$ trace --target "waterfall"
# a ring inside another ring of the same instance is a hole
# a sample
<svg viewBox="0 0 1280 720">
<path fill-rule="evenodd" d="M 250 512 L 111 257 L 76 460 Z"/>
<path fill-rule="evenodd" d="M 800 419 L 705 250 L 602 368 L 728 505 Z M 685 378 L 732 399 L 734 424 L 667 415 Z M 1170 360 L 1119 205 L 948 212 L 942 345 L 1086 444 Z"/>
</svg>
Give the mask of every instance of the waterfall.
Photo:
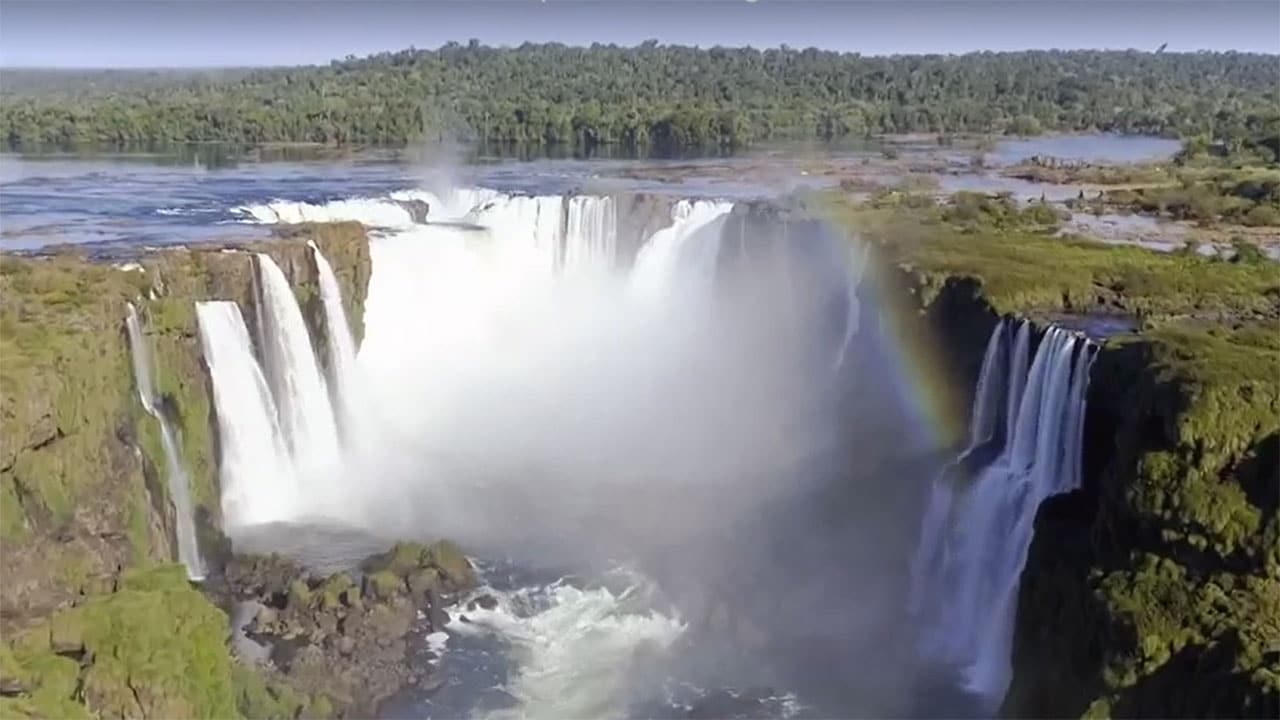
<svg viewBox="0 0 1280 720">
<path fill-rule="evenodd" d="M 617 220 L 615 202 L 611 197 L 577 196 L 569 198 L 564 241 L 564 254 L 562 266 L 565 271 L 572 272 L 584 269 L 607 269 L 612 266 L 616 256 L 617 234 Z"/>
<path fill-rule="evenodd" d="M 342 301 L 341 291 L 331 266 L 314 242 L 309 242 L 317 268 L 322 302 L 324 308 L 327 332 L 329 364 L 329 379 L 332 404 L 339 417 L 344 417 L 346 409 L 353 400 L 353 375 L 356 371 L 356 354 L 354 340 Z"/>
<path fill-rule="evenodd" d="M 859 329 L 861 305 L 857 294 L 869 262 L 870 244 L 857 239 L 850 248 L 848 257 L 849 267 L 849 275 L 846 288 L 846 300 L 847 306 L 844 333 L 833 363 L 835 368 L 839 369 L 844 365 L 846 354 Z"/>
<path fill-rule="evenodd" d="M 912 608 L 920 622 L 920 650 L 926 660 L 959 669 L 968 688 L 994 706 L 1001 700 L 1010 679 L 1013 626 L 1019 579 L 1032 538 L 1036 511 L 1044 499 L 1079 487 L 1085 399 L 1094 346 L 1083 337 L 1051 326 L 1041 339 L 1029 366 L 1031 327 L 1026 321 L 1013 326 L 1002 320 L 989 339 L 975 397 L 968 447 L 934 482 L 925 515 L 915 564 Z M 966 468 L 986 459 L 977 469 Z"/>
<path fill-rule="evenodd" d="M 218 420 L 221 455 L 219 461 L 223 519 L 228 528 L 288 518 L 294 513 L 298 494 L 296 478 L 280 426 L 275 402 L 257 359 L 239 307 L 232 301 L 197 302 L 196 309 L 204 357 L 212 379 L 214 400 Z"/>
<path fill-rule="evenodd" d="M 286 440 L 296 466 L 307 475 L 336 467 L 339 457 L 337 426 L 325 382 L 314 354 L 308 330 L 293 291 L 282 271 L 269 256 L 259 253 L 256 257 L 262 300 L 259 310 L 263 325 L 261 331 L 267 375 Z"/>
<path fill-rule="evenodd" d="M 190 486 L 190 477 L 182 462 L 177 436 L 171 422 L 162 409 L 152 375 L 152 359 L 134 304 L 128 303 L 126 323 L 136 384 L 140 401 L 146 412 L 158 421 L 166 464 L 167 483 L 175 512 L 175 532 L 179 559 L 187 569 L 188 577 L 194 581 L 204 580 L 205 570 L 199 551 Z"/>
<path fill-rule="evenodd" d="M 466 219 L 486 229 L 491 239 L 493 258 L 511 272 L 532 274 L 542 278 L 550 278 L 562 264 L 562 255 L 564 220 L 564 198 L 557 196 L 497 196 L 480 205 L 467 215 Z"/>
<path fill-rule="evenodd" d="M 732 204 L 726 202 L 681 200 L 672 208 L 672 224 L 655 232 L 640 249 L 630 275 L 631 290 L 644 297 L 654 299 L 668 295 L 679 285 L 693 286 L 704 290 L 711 287 L 715 275 L 721 240 L 721 228 L 727 215 L 732 209 Z"/>
</svg>

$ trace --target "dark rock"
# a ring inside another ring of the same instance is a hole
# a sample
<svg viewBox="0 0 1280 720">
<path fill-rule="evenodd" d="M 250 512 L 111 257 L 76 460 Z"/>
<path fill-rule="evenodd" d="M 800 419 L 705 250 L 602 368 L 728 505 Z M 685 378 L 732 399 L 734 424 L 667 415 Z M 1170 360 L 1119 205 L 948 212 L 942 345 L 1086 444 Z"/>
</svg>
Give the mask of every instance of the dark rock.
<svg viewBox="0 0 1280 720">
<path fill-rule="evenodd" d="M 414 223 L 421 224 L 427 223 L 430 209 L 429 203 L 424 200 L 404 200 L 396 201 L 397 204 L 408 212 Z"/>
<path fill-rule="evenodd" d="M 417 684 L 418 689 L 424 693 L 430 694 L 435 692 L 441 688 L 445 683 L 445 679 L 442 673 L 432 672 L 420 678 Z"/>
<path fill-rule="evenodd" d="M 489 594 L 484 594 L 474 599 L 468 603 L 467 608 L 470 611 L 474 611 L 480 608 L 487 610 L 493 610 L 497 608 L 498 602 L 496 598 Z"/>
<path fill-rule="evenodd" d="M 443 631 L 449 620 L 448 614 L 445 609 L 445 604 L 439 593 L 433 588 L 428 591 L 427 599 L 426 612 L 429 626 L 434 631 Z M 466 621 L 465 616 L 462 620 Z"/>
</svg>

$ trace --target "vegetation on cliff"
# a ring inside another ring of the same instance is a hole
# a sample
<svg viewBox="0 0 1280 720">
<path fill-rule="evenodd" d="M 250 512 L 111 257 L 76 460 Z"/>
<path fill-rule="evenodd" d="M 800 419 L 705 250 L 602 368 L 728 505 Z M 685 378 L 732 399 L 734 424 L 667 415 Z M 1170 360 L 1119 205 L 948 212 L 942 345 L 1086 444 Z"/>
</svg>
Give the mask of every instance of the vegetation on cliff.
<svg viewBox="0 0 1280 720">
<path fill-rule="evenodd" d="M 1275 149 L 1274 89 L 1280 77 L 1274 57 L 1260 54 L 1063 51 L 872 57 L 808 49 L 694 48 L 646 43 L 634 48 L 598 45 L 589 48 L 528 44 L 506 50 L 473 43 L 450 43 L 437 50 L 407 50 L 315 66 L 225 73 L 222 78 L 176 72 L 170 85 L 157 80 L 155 71 L 113 73 L 104 84 L 99 73 L 82 82 L 48 73 L 6 72 L 6 101 L 0 109 L 0 131 L 9 145 L 130 144 L 183 141 L 362 143 L 405 143 L 446 131 L 492 142 L 589 147 L 604 144 L 671 149 L 710 146 L 733 147 L 764 139 L 857 136 L 878 133 L 1035 132 L 1092 130 L 1207 137 L 1235 148 Z"/>
<path fill-rule="evenodd" d="M 877 245 L 886 260 L 914 271 L 922 294 L 936 293 L 947 280 L 970 277 L 981 284 L 985 299 L 1001 314 L 1056 311 L 1127 313 L 1152 322 L 1182 317 L 1217 318 L 1280 317 L 1280 265 L 1268 262 L 1230 262 L 1187 254 L 1156 253 L 1139 247 L 1107 245 L 1057 234 L 1058 213 L 1041 202 L 1022 205 L 1010 199 L 961 192 L 942 205 L 927 197 L 889 192 L 864 205 L 828 198 L 828 205 L 835 218 Z"/>
<path fill-rule="evenodd" d="M 4 648 L 3 674 L 10 691 L 0 698 L 0 714 L 9 717 L 236 717 L 235 690 L 232 680 L 232 661 L 226 643 L 228 618 L 188 584 L 181 566 L 166 566 L 123 574 L 115 591 L 94 596 L 79 605 L 59 611 L 45 622 L 22 633 L 12 647 Z"/>
<path fill-rule="evenodd" d="M 165 408 L 175 422 L 198 509 L 206 528 L 216 527 L 219 510 L 212 403 L 198 338 L 193 303 L 208 299 L 237 299 L 252 319 L 251 255 L 223 252 L 215 246 L 142 253 L 132 265 L 112 266 L 71 252 L 45 257 L 0 256 L 0 400 L 0 538 L 6 551 L 0 556 L 0 626 L 7 630 L 70 603 L 83 592 L 97 592 L 123 567 L 143 566 L 173 558 L 173 511 L 163 475 L 165 464 L 157 423 L 144 412 L 135 391 L 124 321 L 128 301 L 136 304 L 154 360 L 154 374 Z M 334 266 L 357 331 L 370 268 L 365 230 L 354 224 L 297 227 L 276 240 L 239 247 L 270 253 L 291 279 L 319 343 L 325 332 L 307 240 L 315 241 Z"/>
<path fill-rule="evenodd" d="M 1272 320 L 1240 324 L 1169 323 L 1141 335 L 1108 340 L 1097 359 L 1090 396 L 1091 472 L 1083 492 L 1047 501 L 1037 519 L 1037 533 L 1023 577 L 1014 655 L 1015 679 L 1004 709 L 1009 715 L 1172 716 L 1275 717 L 1280 711 L 1280 387 L 1280 325 Z"/>
</svg>

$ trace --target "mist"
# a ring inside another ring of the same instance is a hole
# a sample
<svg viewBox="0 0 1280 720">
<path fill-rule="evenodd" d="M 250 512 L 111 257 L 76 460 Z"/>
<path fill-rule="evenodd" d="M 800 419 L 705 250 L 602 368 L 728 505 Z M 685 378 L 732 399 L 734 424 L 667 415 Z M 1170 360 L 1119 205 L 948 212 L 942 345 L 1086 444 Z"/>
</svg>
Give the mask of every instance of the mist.
<svg viewBox="0 0 1280 720">
<path fill-rule="evenodd" d="M 584 233 L 556 251 L 549 227 L 562 221 L 559 199 L 481 197 L 478 211 L 459 219 L 378 235 L 370 245 L 373 263 L 353 397 L 345 401 L 343 467 L 330 477 L 310 479 L 298 515 L 330 518 L 385 538 L 452 538 L 474 555 L 587 576 L 622 565 L 655 580 L 665 601 L 698 641 L 679 655 L 686 672 L 766 683 L 813 684 L 836 704 L 869 712 L 902 712 L 908 674 L 900 640 L 909 561 L 934 448 L 921 441 L 898 392 L 896 359 L 879 322 L 879 301 L 857 283 L 868 260 L 863 248 L 819 220 L 790 218 L 778 209 L 702 204 L 650 240 L 631 269 L 600 262 L 613 239 L 589 228 L 594 206 L 577 208 Z M 475 204 L 443 197 L 432 207 Z"/>
</svg>

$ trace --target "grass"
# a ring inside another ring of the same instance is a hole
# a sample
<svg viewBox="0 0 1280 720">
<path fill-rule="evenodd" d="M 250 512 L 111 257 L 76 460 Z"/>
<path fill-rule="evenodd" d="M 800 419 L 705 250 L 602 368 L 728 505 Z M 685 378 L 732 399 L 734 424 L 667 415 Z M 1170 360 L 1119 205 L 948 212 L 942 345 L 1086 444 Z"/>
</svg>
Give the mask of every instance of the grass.
<svg viewBox="0 0 1280 720">
<path fill-rule="evenodd" d="M 944 277 L 969 277 L 981 282 L 988 300 L 998 312 L 1079 311 L 1105 310 L 1131 313 L 1145 319 L 1236 316 L 1280 317 L 1280 263 L 1232 263 L 1182 254 L 1163 254 L 1132 246 L 1115 246 L 1053 235 L 1052 225 L 1038 222 L 1036 205 L 1020 211 L 996 210 L 968 200 L 946 207 L 933 207 L 922 201 L 903 198 L 894 206 L 857 205 L 836 197 L 827 197 L 825 205 L 836 221 L 876 243 L 887 260 L 920 273 L 923 285 L 937 286 Z"/>
<path fill-rule="evenodd" d="M 227 617 L 187 583 L 183 567 L 163 566 L 149 571 L 125 573 L 115 593 L 94 597 L 81 605 L 55 614 L 22 645 L 8 649 L 13 664 L 31 680 L 32 688 L 15 698 L 5 698 L 4 715 L 43 717 L 115 717 L 138 716 L 163 717 L 236 717 L 230 653 L 226 644 Z"/>
</svg>

